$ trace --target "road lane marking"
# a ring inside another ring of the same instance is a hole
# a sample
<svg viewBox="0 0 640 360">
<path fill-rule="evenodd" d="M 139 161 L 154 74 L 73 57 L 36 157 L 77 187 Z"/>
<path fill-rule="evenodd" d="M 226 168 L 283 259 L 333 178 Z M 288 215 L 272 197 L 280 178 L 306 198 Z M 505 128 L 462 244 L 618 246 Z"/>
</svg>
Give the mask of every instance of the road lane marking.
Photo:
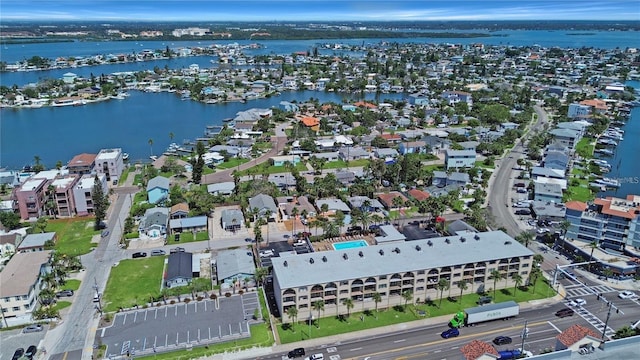
<svg viewBox="0 0 640 360">
<path fill-rule="evenodd" d="M 406 339 L 399 339 L 401 340 L 396 340 L 392 342 L 394 343 L 398 343 L 406 341 Z"/>
<path fill-rule="evenodd" d="M 167 332 L 165 339 L 165 348 L 168 344 L 168 334 Z"/>
<path fill-rule="evenodd" d="M 155 314 L 154 319 L 158 319 L 157 318 L 158 309 L 156 307 L 155 312 Z"/>
<path fill-rule="evenodd" d="M 134 314 L 134 318 L 133 322 L 135 323 L 137 319 L 137 314 L 138 314 L 137 310 Z"/>
<path fill-rule="evenodd" d="M 548 321 L 548 324 L 554 328 L 558 333 L 562 333 L 562 331 L 558 328 L 550 321 Z"/>
<path fill-rule="evenodd" d="M 359 348 L 353 348 L 348 351 L 356 351 L 364 349 L 361 347 L 357 347 Z"/>
</svg>

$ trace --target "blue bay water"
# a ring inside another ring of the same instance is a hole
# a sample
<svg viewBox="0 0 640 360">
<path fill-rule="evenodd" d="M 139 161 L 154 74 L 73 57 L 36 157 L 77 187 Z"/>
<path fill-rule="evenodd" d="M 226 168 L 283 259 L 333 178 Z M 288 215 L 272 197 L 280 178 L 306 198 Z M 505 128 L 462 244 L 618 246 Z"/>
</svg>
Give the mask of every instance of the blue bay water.
<svg viewBox="0 0 640 360">
<path fill-rule="evenodd" d="M 148 160 L 152 150 L 155 155 L 162 153 L 171 142 L 181 143 L 186 139 L 193 139 L 203 136 L 206 125 L 223 125 L 222 119 L 235 117 L 237 112 L 253 108 L 269 108 L 278 105 L 280 101 L 293 101 L 302 102 L 313 98 L 323 102 L 343 103 L 343 99 L 400 100 L 406 95 L 400 94 L 380 94 L 368 93 L 361 96 L 339 93 L 330 93 L 309 91 L 284 92 L 279 96 L 242 102 L 209 105 L 193 101 L 183 101 L 174 93 L 150 93 L 131 91 L 129 97 L 124 100 L 112 100 L 75 107 L 44 107 L 37 109 L 1 109 L 0 114 L 0 167 L 17 168 L 33 163 L 34 156 L 39 156 L 45 166 L 52 167 L 58 160 L 65 164 L 75 155 L 83 152 L 96 153 L 102 148 L 119 147 L 130 154 L 131 161 Z M 153 139 L 153 145 L 149 147 L 149 139 Z M 169 133 L 174 133 L 174 139 L 170 139 Z"/>
</svg>

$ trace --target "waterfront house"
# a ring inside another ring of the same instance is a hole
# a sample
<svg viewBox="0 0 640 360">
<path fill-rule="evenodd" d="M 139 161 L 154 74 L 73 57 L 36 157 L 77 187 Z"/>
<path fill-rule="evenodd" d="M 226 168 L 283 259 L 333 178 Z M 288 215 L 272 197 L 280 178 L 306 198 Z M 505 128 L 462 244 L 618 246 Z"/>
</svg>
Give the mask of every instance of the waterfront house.
<svg viewBox="0 0 640 360">
<path fill-rule="evenodd" d="M 533 167 L 531 171 L 531 178 L 535 180 L 540 177 L 545 177 L 557 179 L 565 179 L 565 169 L 558 169 L 543 167 Z"/>
<path fill-rule="evenodd" d="M 411 94 L 408 96 L 409 100 L 409 104 L 416 106 L 428 106 L 430 101 L 430 99 L 426 94 L 420 93 L 414 93 L 416 94 Z"/>
<path fill-rule="evenodd" d="M 315 132 L 319 131 L 319 126 L 320 122 L 317 118 L 309 116 L 304 116 L 299 119 L 300 123 L 301 123 L 306 127 Z"/>
<path fill-rule="evenodd" d="M 175 233 L 190 232 L 194 233 L 206 231 L 208 230 L 208 220 L 207 216 L 196 216 L 194 217 L 190 217 L 176 218 L 169 220 L 169 228 L 171 233 Z"/>
<path fill-rule="evenodd" d="M 75 156 L 68 162 L 67 167 L 70 174 L 74 174 L 81 175 L 88 174 L 92 173 L 95 165 L 96 154 L 83 153 Z"/>
<path fill-rule="evenodd" d="M 567 147 L 572 150 L 574 150 L 577 143 L 580 139 L 580 131 L 569 129 L 559 129 L 557 128 L 550 131 L 549 130 L 549 134 L 553 136 L 554 140 L 560 144 Z"/>
<path fill-rule="evenodd" d="M 232 288 L 236 291 L 249 286 L 250 284 L 254 284 L 255 266 L 252 254 L 244 249 L 219 250 L 215 263 L 216 275 L 218 283 L 224 289 Z"/>
<path fill-rule="evenodd" d="M 177 252 L 169 255 L 167 265 L 167 269 L 165 275 L 165 286 L 168 288 L 173 288 L 181 286 L 186 286 L 190 284 L 193 278 L 192 253 L 188 252 Z"/>
<path fill-rule="evenodd" d="M 85 216 L 94 212 L 94 204 L 92 196 L 95 184 L 95 175 L 84 174 L 75 185 L 73 189 L 73 196 L 76 216 Z M 98 182 L 105 194 L 108 192 L 108 186 L 106 180 L 106 176 L 102 175 L 98 175 Z"/>
<path fill-rule="evenodd" d="M 42 277 L 50 271 L 50 264 L 52 252 L 51 250 L 37 252 L 17 253 L 11 258 L 5 267 L 0 273 L 0 299 L 2 299 L 2 311 L 5 322 L 13 326 L 34 322 L 30 314 L 36 309 L 38 302 L 38 296 L 43 286 L 42 281 Z"/>
<path fill-rule="evenodd" d="M 476 159 L 476 154 L 474 151 L 466 150 L 453 150 L 449 149 L 445 151 L 445 165 L 447 170 L 451 168 L 472 167 L 475 165 Z"/>
<path fill-rule="evenodd" d="M 277 216 L 278 210 L 274 199 L 270 195 L 262 194 L 257 194 L 256 196 L 249 198 L 248 203 L 248 212 L 253 214 L 253 211 L 257 211 L 252 221 L 255 221 L 259 217 L 263 217 L 269 222 L 277 220 Z"/>
<path fill-rule="evenodd" d="M 110 183 L 120 178 L 124 169 L 124 163 L 122 149 L 118 148 L 112 149 L 101 149 L 95 160 L 95 169 L 99 175 L 105 175 L 107 183 Z"/>
<path fill-rule="evenodd" d="M 32 252 L 45 251 L 46 246 L 49 244 L 53 245 L 56 241 L 57 237 L 55 232 L 47 232 L 45 233 L 27 234 L 24 238 L 22 242 L 17 246 L 16 251 L 24 253 L 25 252 Z"/>
<path fill-rule="evenodd" d="M 207 185 L 207 190 L 210 194 L 217 195 L 226 195 L 226 196 L 230 195 L 234 192 L 235 188 L 235 183 L 233 182 L 221 182 L 223 183 L 219 183 L 211 184 Z"/>
<path fill-rule="evenodd" d="M 139 223 L 138 230 L 141 236 L 144 235 L 148 237 L 154 238 L 166 235 L 167 231 L 167 227 L 169 218 L 169 208 L 154 207 L 156 208 L 147 209 L 144 214 Z"/>
<path fill-rule="evenodd" d="M 63 75 L 62 79 L 65 84 L 74 84 L 75 80 L 79 77 L 74 73 L 69 72 L 64 74 Z"/>
<path fill-rule="evenodd" d="M 238 209 L 224 209 L 221 213 L 221 226 L 225 231 L 229 231 L 234 232 L 241 229 L 244 223 L 244 218 L 242 212 Z"/>
<path fill-rule="evenodd" d="M 151 204 L 156 204 L 161 203 L 168 199 L 169 193 L 170 188 L 169 187 L 170 183 L 168 178 L 161 176 L 157 176 L 149 180 L 146 189 L 148 196 L 148 202 Z"/>
<path fill-rule="evenodd" d="M 543 167 L 548 168 L 562 170 L 566 170 L 568 166 L 571 159 L 570 155 L 564 152 L 560 151 L 550 151 L 552 150 L 546 152 L 543 161 Z"/>
<path fill-rule="evenodd" d="M 581 104 L 577 103 L 572 103 L 568 105 L 567 117 L 571 119 L 580 118 L 585 118 L 590 116 L 591 114 L 591 106 Z"/>
</svg>

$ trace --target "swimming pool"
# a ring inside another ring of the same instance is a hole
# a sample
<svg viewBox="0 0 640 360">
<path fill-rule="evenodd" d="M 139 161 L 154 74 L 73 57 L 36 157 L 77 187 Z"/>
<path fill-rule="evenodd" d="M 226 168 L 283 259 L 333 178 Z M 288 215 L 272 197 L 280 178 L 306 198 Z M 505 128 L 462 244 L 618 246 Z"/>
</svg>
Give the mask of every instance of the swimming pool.
<svg viewBox="0 0 640 360">
<path fill-rule="evenodd" d="M 353 240 L 355 241 L 350 241 L 337 243 L 333 243 L 332 245 L 335 251 L 336 250 L 342 250 L 368 246 L 368 243 L 364 240 Z"/>
</svg>

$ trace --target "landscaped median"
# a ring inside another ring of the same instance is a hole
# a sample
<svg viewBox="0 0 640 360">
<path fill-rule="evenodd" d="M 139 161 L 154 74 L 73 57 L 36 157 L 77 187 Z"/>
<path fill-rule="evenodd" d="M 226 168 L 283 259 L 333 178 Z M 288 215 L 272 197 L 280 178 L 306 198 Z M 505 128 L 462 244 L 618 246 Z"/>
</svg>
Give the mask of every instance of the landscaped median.
<svg viewBox="0 0 640 360">
<path fill-rule="evenodd" d="M 433 317 L 444 315 L 451 315 L 463 309 L 477 306 L 478 294 L 463 295 L 460 303 L 460 297 L 450 298 L 448 290 L 444 292 L 442 301 L 438 298 L 426 303 L 415 305 L 409 304 L 405 307 L 401 305 L 396 306 L 391 309 L 380 310 L 358 311 L 358 304 L 354 307 L 348 317 L 346 313 L 329 315 L 321 312 L 321 316 L 326 316 L 314 320 L 310 327 L 307 318 L 292 326 L 291 319 L 284 313 L 285 323 L 277 326 L 278 336 L 282 344 L 363 330 Z M 505 289 L 496 291 L 494 302 L 510 301 L 523 302 L 551 297 L 556 294 L 545 279 L 538 281 L 534 292 L 532 287 L 528 288 L 523 287 L 517 290 L 514 297 L 514 288 Z M 459 290 L 453 285 L 450 294 L 455 297 Z M 493 291 L 486 294 L 493 297 Z M 318 312 L 314 311 L 314 319 Z M 418 293 L 414 296 L 417 300 Z"/>
</svg>

